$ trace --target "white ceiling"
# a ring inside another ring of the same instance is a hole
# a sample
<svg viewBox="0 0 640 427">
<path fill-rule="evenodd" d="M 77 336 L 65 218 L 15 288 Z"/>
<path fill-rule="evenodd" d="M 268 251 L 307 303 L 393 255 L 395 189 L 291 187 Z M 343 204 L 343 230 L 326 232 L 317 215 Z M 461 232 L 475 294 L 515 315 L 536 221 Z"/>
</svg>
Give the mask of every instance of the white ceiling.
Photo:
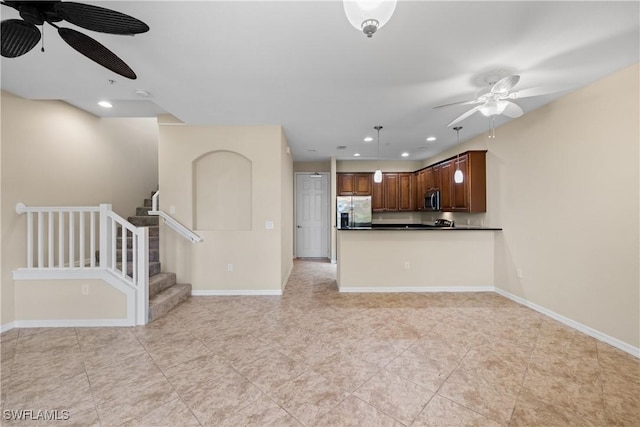
<svg viewBox="0 0 640 427">
<path fill-rule="evenodd" d="M 63 42 L 51 26 L 45 27 L 45 54 L 38 47 L 18 59 L 1 58 L 1 88 L 28 99 L 60 99 L 102 117 L 150 117 L 166 112 L 189 124 L 250 125 L 283 124 L 295 161 L 325 160 L 332 156 L 342 159 L 359 152 L 363 159 L 376 157 L 376 143 L 363 143 L 364 136 L 375 136 L 374 126 L 382 124 L 380 158 L 397 160 L 405 150 L 412 160 L 428 158 L 456 143 L 455 132 L 445 125 L 470 106 L 458 106 L 434 110 L 436 105 L 475 98 L 479 79 L 497 70 L 522 76 L 516 89 L 554 85 L 565 90 L 552 95 L 516 100 L 526 113 L 610 73 L 639 62 L 639 2 L 585 1 L 399 1 L 391 21 L 369 40 L 346 20 L 341 1 L 131 1 L 87 2 L 132 15 L 150 25 L 150 32 L 132 37 L 96 33 L 65 24 L 92 36 L 122 58 L 138 75 L 137 81 L 123 78 L 86 59 Z M 462 122 L 461 141 L 488 131 L 489 119 L 477 113 Z M 18 17 L 13 8 L 1 6 L 2 19 Z M 96 105 L 101 98 L 110 100 L 115 107 L 107 111 Z M 139 88 L 152 94 L 146 100 L 135 94 Z M 424 141 L 430 135 L 438 137 L 434 144 Z M 500 117 L 497 126 L 507 120 Z"/>
</svg>

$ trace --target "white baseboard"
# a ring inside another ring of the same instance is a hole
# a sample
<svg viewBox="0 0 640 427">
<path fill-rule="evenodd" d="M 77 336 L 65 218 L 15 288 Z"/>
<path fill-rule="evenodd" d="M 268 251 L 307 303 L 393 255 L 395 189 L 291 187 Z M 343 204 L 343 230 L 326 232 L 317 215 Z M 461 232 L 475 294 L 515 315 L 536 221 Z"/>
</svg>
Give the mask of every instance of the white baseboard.
<svg viewBox="0 0 640 427">
<path fill-rule="evenodd" d="M 441 286 L 435 287 L 361 287 L 346 287 L 342 286 L 338 288 L 340 293 L 393 293 L 404 292 L 423 293 L 446 292 L 494 292 L 494 286 L 479 286 L 475 287 L 471 286 L 465 286 L 445 287 Z"/>
<path fill-rule="evenodd" d="M 134 326 L 129 319 L 52 319 L 50 320 L 20 320 L 13 322 L 15 328 L 24 328 L 73 327 L 123 327 Z"/>
<path fill-rule="evenodd" d="M 17 322 L 13 321 L 1 326 L 0 327 L 0 333 L 3 333 L 15 328 L 16 327 L 15 323 Z"/>
<path fill-rule="evenodd" d="M 636 358 L 640 358 L 640 349 L 585 325 L 524 299 L 498 288 L 495 288 L 495 292 L 513 301 L 532 309 L 583 333 L 608 344 L 636 357 Z"/>
<path fill-rule="evenodd" d="M 192 290 L 191 296 L 282 296 L 282 290 Z"/>
</svg>

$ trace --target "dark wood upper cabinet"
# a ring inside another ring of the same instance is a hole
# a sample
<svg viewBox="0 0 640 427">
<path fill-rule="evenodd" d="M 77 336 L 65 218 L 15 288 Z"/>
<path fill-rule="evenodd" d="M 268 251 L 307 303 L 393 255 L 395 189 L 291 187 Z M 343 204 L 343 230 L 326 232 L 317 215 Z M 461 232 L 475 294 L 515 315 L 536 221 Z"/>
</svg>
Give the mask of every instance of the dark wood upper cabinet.
<svg viewBox="0 0 640 427">
<path fill-rule="evenodd" d="M 389 212 L 423 210 L 424 195 L 427 191 L 439 189 L 441 193 L 441 210 L 445 212 L 468 212 L 473 213 L 486 212 L 486 150 L 466 152 L 425 168 L 413 173 L 399 172 L 385 172 L 381 183 L 373 183 L 373 173 L 337 173 L 337 195 L 372 195 L 372 212 Z M 454 183 L 454 173 L 457 165 L 463 173 L 463 183 Z"/>
<path fill-rule="evenodd" d="M 337 173 L 337 194 L 341 196 L 350 195 L 357 195 L 368 196 L 372 194 L 372 173 Z"/>
<path fill-rule="evenodd" d="M 440 172 L 441 210 L 452 212 L 466 212 L 475 213 L 486 212 L 486 151 L 469 151 L 440 164 Z M 456 163 L 463 174 L 463 183 L 455 183 L 454 178 L 456 168 Z"/>
<path fill-rule="evenodd" d="M 397 199 L 398 211 L 410 211 L 414 210 L 415 204 L 415 199 L 413 185 L 412 173 L 398 173 L 398 194 Z"/>
</svg>

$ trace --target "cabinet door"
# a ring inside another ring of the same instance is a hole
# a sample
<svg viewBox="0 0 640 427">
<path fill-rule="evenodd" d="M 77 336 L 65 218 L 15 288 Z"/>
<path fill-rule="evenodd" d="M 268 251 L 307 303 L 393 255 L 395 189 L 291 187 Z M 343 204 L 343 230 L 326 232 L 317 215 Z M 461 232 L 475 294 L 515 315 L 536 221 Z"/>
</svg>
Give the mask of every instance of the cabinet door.
<svg viewBox="0 0 640 427">
<path fill-rule="evenodd" d="M 417 172 L 416 184 L 415 193 L 415 206 L 418 211 L 423 210 L 424 206 L 424 194 L 426 190 L 425 186 L 426 172 L 424 169 Z"/>
<path fill-rule="evenodd" d="M 399 175 L 396 173 L 385 173 L 383 179 L 384 189 L 385 211 L 399 211 Z"/>
<path fill-rule="evenodd" d="M 453 169 L 454 173 L 459 168 L 463 174 L 463 183 L 458 183 L 452 182 L 453 193 L 452 200 L 453 204 L 452 206 L 455 211 L 469 211 L 469 199 L 468 195 L 470 187 L 470 181 L 468 156 L 465 154 L 459 156 L 459 159 L 454 159 L 452 162 L 454 166 Z"/>
<path fill-rule="evenodd" d="M 432 167 L 428 168 L 424 171 L 424 188 L 425 192 L 432 189 L 436 188 L 435 184 L 434 175 L 434 171 Z"/>
<path fill-rule="evenodd" d="M 409 211 L 413 210 L 414 200 L 412 189 L 412 173 L 399 173 L 398 176 L 398 211 Z"/>
<path fill-rule="evenodd" d="M 453 207 L 453 176 L 454 170 L 452 161 L 447 161 L 439 164 L 439 170 L 441 202 L 441 210 L 446 211 L 451 211 Z"/>
<path fill-rule="evenodd" d="M 337 195 L 354 195 L 355 188 L 354 185 L 354 174 L 350 173 L 338 173 L 337 176 Z"/>
<path fill-rule="evenodd" d="M 372 207 L 372 212 L 382 212 L 385 210 L 384 189 L 384 184 L 385 178 L 383 174 L 383 178 L 381 183 L 372 182 L 372 201 L 371 199 Z"/>
<path fill-rule="evenodd" d="M 368 196 L 372 194 L 372 174 L 368 173 L 359 173 L 354 175 L 354 194 L 357 195 Z"/>
</svg>

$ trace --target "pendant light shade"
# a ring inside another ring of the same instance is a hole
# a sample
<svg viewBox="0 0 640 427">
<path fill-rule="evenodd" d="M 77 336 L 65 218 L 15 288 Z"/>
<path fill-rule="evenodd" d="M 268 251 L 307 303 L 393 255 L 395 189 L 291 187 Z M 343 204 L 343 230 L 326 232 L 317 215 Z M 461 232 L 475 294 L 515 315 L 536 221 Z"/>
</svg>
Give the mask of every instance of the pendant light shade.
<svg viewBox="0 0 640 427">
<path fill-rule="evenodd" d="M 452 128 L 456 131 L 457 135 L 457 148 L 458 152 L 456 162 L 456 169 L 454 173 L 454 182 L 459 184 L 464 182 L 464 175 L 462 171 L 460 170 L 459 165 L 459 146 L 460 142 L 459 135 L 459 131 L 463 128 L 460 126 Z"/>
<path fill-rule="evenodd" d="M 395 10 L 397 0 L 343 0 L 344 9 L 347 17 L 352 26 L 361 31 L 370 39 L 376 31 L 384 26 L 389 21 Z"/>
<path fill-rule="evenodd" d="M 378 137 L 377 154 L 377 158 L 378 166 L 374 173 L 374 174 L 373 178 L 375 183 L 381 183 L 382 181 L 382 172 L 380 168 L 379 160 L 380 138 L 380 130 L 384 127 L 380 126 L 375 126 L 374 128 L 377 132 Z"/>
</svg>

